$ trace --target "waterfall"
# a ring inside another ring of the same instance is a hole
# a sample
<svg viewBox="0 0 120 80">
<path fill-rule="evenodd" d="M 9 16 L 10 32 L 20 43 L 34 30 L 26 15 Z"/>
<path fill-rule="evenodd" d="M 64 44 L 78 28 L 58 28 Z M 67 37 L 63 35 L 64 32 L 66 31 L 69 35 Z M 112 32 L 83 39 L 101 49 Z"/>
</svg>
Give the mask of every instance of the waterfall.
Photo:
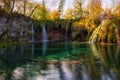
<svg viewBox="0 0 120 80">
<path fill-rule="evenodd" d="M 67 24 L 65 31 L 65 41 L 67 44 L 68 36 L 67 38 L 68 34 L 68 26 Z"/>
<path fill-rule="evenodd" d="M 99 33 L 101 28 L 101 25 L 97 27 L 93 32 L 89 40 L 89 42 L 94 43 L 98 42 L 97 39 Z"/>
<path fill-rule="evenodd" d="M 46 54 L 47 44 L 46 42 L 50 41 L 48 39 L 47 33 L 44 25 L 42 28 L 42 43 L 43 41 L 42 47 L 42 49 L 43 47 L 42 52 L 44 56 Z"/>
<path fill-rule="evenodd" d="M 67 30 L 66 28 L 65 40 L 66 43 L 67 41 Z"/>
<path fill-rule="evenodd" d="M 42 41 L 44 42 L 48 42 L 48 38 L 47 33 L 44 25 L 42 28 Z"/>
<path fill-rule="evenodd" d="M 101 29 L 103 26 L 105 22 L 106 21 L 102 21 L 102 22 L 93 32 L 89 39 L 89 40 L 90 43 L 94 43 L 99 42 L 100 38 L 99 40 L 100 36 L 99 38 L 99 34 L 101 30 Z"/>
<path fill-rule="evenodd" d="M 31 30 L 31 35 L 29 39 L 30 42 L 34 42 L 34 32 L 35 34 L 34 29 L 34 25 L 32 23 Z"/>
<path fill-rule="evenodd" d="M 33 43 L 34 39 L 34 27 L 33 23 L 31 28 L 32 34 L 31 42 L 32 41 Z"/>
</svg>

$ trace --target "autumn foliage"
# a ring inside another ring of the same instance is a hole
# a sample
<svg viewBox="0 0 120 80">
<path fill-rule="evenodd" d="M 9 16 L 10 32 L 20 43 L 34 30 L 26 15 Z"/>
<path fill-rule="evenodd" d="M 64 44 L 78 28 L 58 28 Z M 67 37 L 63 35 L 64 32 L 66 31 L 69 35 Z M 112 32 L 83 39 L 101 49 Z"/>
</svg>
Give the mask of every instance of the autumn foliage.
<svg viewBox="0 0 120 80">
<path fill-rule="evenodd" d="M 59 4 L 58 5 L 58 9 L 54 10 L 49 10 L 44 2 L 44 0 L 43 1 L 41 4 L 35 3 L 33 3 L 28 0 L 0 0 L 0 9 L 4 10 L 8 13 L 12 13 L 13 12 L 17 13 L 22 14 L 31 18 L 38 21 L 52 21 L 66 20 L 66 22 L 70 22 L 71 21 L 73 29 L 73 35 L 79 36 L 81 30 L 83 29 L 87 31 L 88 32 L 86 41 L 87 40 L 91 42 L 98 43 L 98 42 L 107 43 L 115 43 L 120 41 L 118 41 L 120 38 L 119 34 L 120 30 L 120 2 L 117 0 L 114 1 L 117 3 L 112 3 L 115 5 L 110 5 L 113 7 L 111 8 L 107 7 L 103 7 L 103 4 L 101 0 L 89 0 L 87 5 L 85 7 L 84 4 L 85 1 L 81 0 L 75 0 L 73 4 L 73 7 L 68 9 L 69 10 L 64 10 L 64 4 L 66 0 L 61 0 Z M 112 33 L 113 32 L 115 33 Z"/>
<path fill-rule="evenodd" d="M 53 11 L 49 13 L 50 20 L 52 20 L 52 21 L 60 19 L 60 12 L 56 10 Z"/>
</svg>

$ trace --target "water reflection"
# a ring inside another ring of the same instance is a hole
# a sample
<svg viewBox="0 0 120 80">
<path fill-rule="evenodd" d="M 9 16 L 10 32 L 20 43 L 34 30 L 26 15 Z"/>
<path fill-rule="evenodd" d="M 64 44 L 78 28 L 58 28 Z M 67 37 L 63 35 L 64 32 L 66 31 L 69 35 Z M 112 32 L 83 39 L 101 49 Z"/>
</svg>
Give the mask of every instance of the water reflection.
<svg viewBox="0 0 120 80">
<path fill-rule="evenodd" d="M 73 76 L 70 66 L 68 62 L 62 62 L 61 65 L 63 71 L 64 79 L 65 80 L 73 80 Z"/>
<path fill-rule="evenodd" d="M 47 42 L 43 42 L 42 46 L 43 50 L 42 48 L 42 53 L 45 57 L 46 53 L 47 47 Z"/>
<path fill-rule="evenodd" d="M 19 67 L 17 68 L 13 71 L 12 78 L 12 80 L 22 80 L 22 79 L 24 75 L 24 69 Z"/>
<path fill-rule="evenodd" d="M 3 48 L 0 49 L 0 80 L 18 80 L 16 79 L 23 80 L 119 80 L 120 78 L 120 46 L 112 45 L 97 45 L 93 44 L 73 43 L 69 43 L 69 41 L 66 45 L 66 43 L 49 43 L 45 44 L 41 43 L 33 44 L 28 44 L 16 45 L 11 47 Z"/>
<path fill-rule="evenodd" d="M 35 50 L 34 45 L 33 43 L 32 46 L 31 51 L 32 49 L 31 53 L 32 51 L 32 56 L 34 56 L 34 48 Z"/>
</svg>

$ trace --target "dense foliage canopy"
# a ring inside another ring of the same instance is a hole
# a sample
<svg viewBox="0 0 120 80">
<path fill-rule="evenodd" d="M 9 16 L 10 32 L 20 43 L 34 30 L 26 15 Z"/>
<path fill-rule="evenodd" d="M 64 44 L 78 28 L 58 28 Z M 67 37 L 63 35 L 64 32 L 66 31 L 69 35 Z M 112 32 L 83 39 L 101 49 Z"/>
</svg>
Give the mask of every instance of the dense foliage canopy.
<svg viewBox="0 0 120 80">
<path fill-rule="evenodd" d="M 91 42 L 119 42 L 119 35 L 120 27 L 119 29 L 120 21 L 120 4 L 119 0 L 114 0 L 116 1 L 111 0 L 111 2 L 113 2 L 112 8 L 104 7 L 103 8 L 104 2 L 103 4 L 101 0 L 89 0 L 88 4 L 85 6 L 83 6 L 84 2 L 85 1 L 79 0 L 75 0 L 73 6 L 74 7 L 67 10 L 64 10 L 64 6 L 65 0 L 60 0 L 58 7 L 58 9 L 52 11 L 47 8 L 45 3 L 44 0 L 42 0 L 42 3 L 33 3 L 28 0 L 0 0 L 0 9 L 5 11 L 9 14 L 10 13 L 17 13 L 22 14 L 33 19 L 33 20 L 42 21 L 50 21 L 63 20 L 63 19 L 69 22 L 70 21 L 72 22 L 73 30 L 73 38 L 79 34 L 81 29 L 83 29 L 87 30 L 88 34 L 87 36 L 87 40 Z M 1 12 L 0 14 L 2 14 Z M 114 35 L 113 33 L 114 31 Z"/>
</svg>

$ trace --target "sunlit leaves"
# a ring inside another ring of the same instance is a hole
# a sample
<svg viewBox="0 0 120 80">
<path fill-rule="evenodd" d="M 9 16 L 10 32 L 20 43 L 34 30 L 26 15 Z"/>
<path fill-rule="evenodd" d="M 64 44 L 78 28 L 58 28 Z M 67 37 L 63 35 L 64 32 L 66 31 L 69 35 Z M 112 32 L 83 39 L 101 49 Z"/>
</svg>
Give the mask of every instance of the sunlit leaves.
<svg viewBox="0 0 120 80">
<path fill-rule="evenodd" d="M 95 18 L 99 17 L 102 11 L 101 1 L 99 0 L 90 0 L 89 5 L 89 16 Z"/>
<path fill-rule="evenodd" d="M 11 10 L 12 5 L 11 4 L 12 0 L 5 0 L 3 1 L 4 5 L 4 10 L 9 13 Z"/>
<path fill-rule="evenodd" d="M 48 11 L 45 6 L 41 5 L 37 5 L 37 7 L 32 17 L 33 18 L 37 20 L 47 20 L 48 18 Z"/>
<path fill-rule="evenodd" d="M 114 15 L 120 18 L 120 3 L 119 1 L 114 11 Z"/>
<path fill-rule="evenodd" d="M 83 12 L 82 7 L 82 3 L 78 0 L 76 0 L 74 3 L 73 7 L 74 6 L 73 12 L 74 10 L 74 18 L 76 19 L 80 19 L 82 16 L 82 10 Z"/>
<path fill-rule="evenodd" d="M 63 9 L 65 1 L 66 0 L 60 0 L 60 2 L 58 6 L 58 11 L 60 12 L 62 19 L 63 17 Z"/>
<path fill-rule="evenodd" d="M 50 20 L 55 21 L 53 20 L 58 20 L 60 17 L 60 12 L 56 10 L 53 11 L 49 13 Z"/>
<path fill-rule="evenodd" d="M 120 4 L 118 3 L 115 9 L 107 9 L 109 8 L 104 9 L 100 17 L 101 17 L 101 21 L 102 21 L 101 25 L 98 26 L 93 32 L 90 38 L 90 42 L 96 42 L 94 43 L 98 42 L 107 43 L 105 42 L 109 43 L 113 43 L 118 42 L 120 34 L 119 36 L 119 29 L 120 21 L 119 23 L 120 19 L 119 20 L 120 16 L 119 14 L 120 10 L 120 5 L 119 7 Z M 98 18 L 100 14 L 99 15 L 95 15 L 94 13 L 93 17 L 96 18 Z"/>
<path fill-rule="evenodd" d="M 100 42 L 104 43 L 109 42 L 107 43 L 116 42 L 116 35 L 115 37 L 116 34 L 115 29 L 117 28 L 117 24 L 116 26 L 113 21 L 108 19 L 104 21 L 103 21 L 100 26 L 97 27 L 93 32 L 89 40 L 91 41 L 89 42 L 94 42 L 95 43 Z"/>
<path fill-rule="evenodd" d="M 0 10 L 2 7 L 2 1 L 0 0 Z"/>
<path fill-rule="evenodd" d="M 70 10 L 67 10 L 64 16 L 65 19 L 69 20 L 73 20 L 74 18 L 73 10 L 72 9 L 68 9 Z"/>
<path fill-rule="evenodd" d="M 83 10 L 82 9 L 82 5 L 80 1 L 78 0 L 76 0 L 74 3 L 73 7 L 75 8 L 71 9 L 68 9 L 65 13 L 64 18 L 68 20 L 70 20 L 81 19 L 82 18 L 82 14 Z"/>
</svg>

